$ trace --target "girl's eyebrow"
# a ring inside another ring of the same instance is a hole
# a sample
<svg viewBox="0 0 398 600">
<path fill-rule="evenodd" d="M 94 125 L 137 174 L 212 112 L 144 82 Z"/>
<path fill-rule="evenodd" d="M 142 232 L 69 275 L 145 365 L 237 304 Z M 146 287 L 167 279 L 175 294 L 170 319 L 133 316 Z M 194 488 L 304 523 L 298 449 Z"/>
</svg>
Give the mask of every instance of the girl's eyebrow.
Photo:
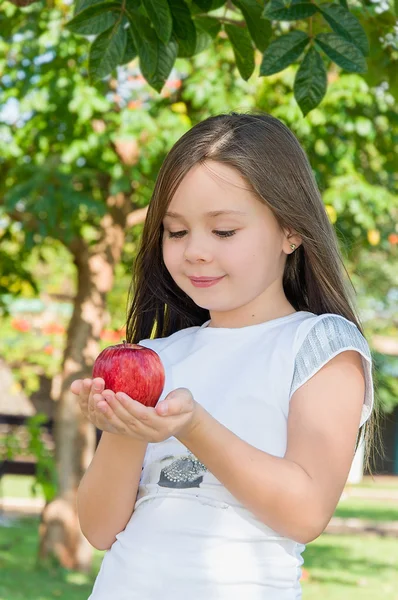
<svg viewBox="0 0 398 600">
<path fill-rule="evenodd" d="M 205 216 L 215 217 L 224 214 L 232 214 L 247 215 L 247 213 L 242 211 L 236 210 L 218 210 L 216 211 L 212 211 L 205 213 Z M 173 212 L 169 211 L 167 212 L 166 212 L 164 216 L 166 217 L 175 218 L 179 218 L 184 219 L 183 215 Z"/>
</svg>

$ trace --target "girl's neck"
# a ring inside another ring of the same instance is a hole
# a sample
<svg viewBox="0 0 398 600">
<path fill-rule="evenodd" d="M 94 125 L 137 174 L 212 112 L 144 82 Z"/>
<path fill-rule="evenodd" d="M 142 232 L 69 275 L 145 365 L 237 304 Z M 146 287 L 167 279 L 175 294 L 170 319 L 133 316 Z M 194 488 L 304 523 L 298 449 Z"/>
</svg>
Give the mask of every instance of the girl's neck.
<svg viewBox="0 0 398 600">
<path fill-rule="evenodd" d="M 277 309 L 246 315 L 232 315 L 229 313 L 224 314 L 222 313 L 210 314 L 211 319 L 207 327 L 214 328 L 239 328 L 263 323 L 269 321 L 288 316 L 297 312 L 292 305 L 288 304 Z"/>
</svg>

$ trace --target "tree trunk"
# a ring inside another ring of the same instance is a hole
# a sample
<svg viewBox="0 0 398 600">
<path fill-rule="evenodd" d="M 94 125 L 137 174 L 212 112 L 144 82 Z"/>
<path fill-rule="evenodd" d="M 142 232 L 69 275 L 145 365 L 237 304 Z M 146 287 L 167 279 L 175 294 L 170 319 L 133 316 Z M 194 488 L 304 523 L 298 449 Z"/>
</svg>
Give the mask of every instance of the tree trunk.
<svg viewBox="0 0 398 600">
<path fill-rule="evenodd" d="M 115 265 L 120 261 L 126 223 L 134 222 L 134 213 L 139 213 L 138 223 L 145 218 L 145 213 L 126 211 L 127 202 L 120 195 L 108 198 L 110 213 L 103 217 L 101 241 L 92 246 L 81 239 L 75 240 L 69 247 L 73 254 L 77 270 L 78 286 L 73 313 L 68 329 L 61 376 L 60 391 L 56 406 L 54 435 L 55 439 L 55 455 L 58 478 L 58 489 L 56 498 L 46 505 L 41 516 L 40 531 L 39 559 L 44 560 L 52 556 L 65 568 L 89 572 L 92 560 L 92 548 L 81 532 L 77 515 L 76 502 L 77 490 L 81 479 L 92 459 L 96 445 L 96 428 L 83 417 L 76 397 L 70 390 L 70 385 L 73 380 L 92 376 L 92 366 L 99 352 L 99 341 L 106 314 L 106 296 L 113 286 Z"/>
</svg>

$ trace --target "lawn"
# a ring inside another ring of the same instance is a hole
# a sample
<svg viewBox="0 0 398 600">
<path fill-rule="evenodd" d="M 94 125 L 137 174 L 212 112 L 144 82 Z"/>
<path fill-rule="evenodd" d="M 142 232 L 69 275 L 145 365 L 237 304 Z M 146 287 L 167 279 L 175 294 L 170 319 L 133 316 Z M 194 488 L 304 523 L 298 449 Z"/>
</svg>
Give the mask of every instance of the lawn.
<svg viewBox="0 0 398 600">
<path fill-rule="evenodd" d="M 398 544 L 396 538 L 349 536 L 337 536 L 325 534 L 307 546 L 304 553 L 305 567 L 309 574 L 309 580 L 303 582 L 303 600 L 350 600 L 374 600 L 380 596 L 385 600 L 398 600 L 398 578 Z M 99 568 L 103 553 L 95 550 L 92 572 L 88 575 L 54 567 L 48 571 L 40 568 L 34 563 L 38 541 L 38 526 L 39 518 L 22 518 L 10 527 L 0 527 L 0 600 L 53 600 L 58 597 L 67 600 L 87 600 L 90 594 L 95 576 Z"/>
<path fill-rule="evenodd" d="M 335 516 L 343 518 L 349 518 L 353 517 L 365 519 L 383 521 L 398 520 L 398 501 L 396 500 L 357 498 L 359 497 L 347 497 L 340 501 L 335 513 Z M 30 498 L 34 497 L 31 491 L 31 487 L 33 482 L 33 477 L 8 475 L 4 476 L 2 484 L 4 497 L 25 498 Z M 394 487 L 391 483 L 385 487 L 367 482 L 360 486 L 354 487 L 374 488 L 387 490 L 392 489 L 398 491 L 398 482 L 396 479 Z M 37 498 L 42 498 L 39 487 Z"/>
<path fill-rule="evenodd" d="M 31 489 L 34 479 L 32 476 L 5 475 L 0 482 L 0 492 L 3 488 L 3 496 L 26 498 L 33 497 Z M 346 486 L 346 490 L 349 492 L 354 489 L 388 491 L 392 490 L 396 493 L 398 493 L 398 477 L 386 477 L 373 479 L 370 477 L 364 477 L 362 482 L 359 484 L 351 484 Z M 39 497 L 40 495 L 40 487 L 39 489 Z"/>
<path fill-rule="evenodd" d="M 38 486 L 37 493 L 35 497 L 32 491 L 32 486 L 35 478 L 32 476 L 4 475 L 0 483 L 0 492 L 3 497 L 26 498 L 43 497 L 41 491 L 41 486 Z"/>
<path fill-rule="evenodd" d="M 0 527 L 0 600 L 53 600 L 60 597 L 64 600 L 86 600 L 91 592 L 93 578 L 98 570 L 103 553 L 96 551 L 93 564 L 93 571 L 91 577 L 80 573 L 54 567 L 49 570 L 42 569 L 37 566 L 35 560 L 38 543 L 38 528 L 39 518 L 24 518 L 15 523 L 10 527 Z"/>
<path fill-rule="evenodd" d="M 398 504 L 397 500 L 372 499 L 362 498 L 348 498 L 343 500 L 339 503 L 335 512 L 335 516 L 341 518 L 358 518 L 379 521 L 398 521 Z"/>
<path fill-rule="evenodd" d="M 375 600 L 379 598 L 386 600 L 398 600 L 398 547 L 397 538 L 391 538 L 367 536 L 340 536 L 324 534 L 308 545 L 304 553 L 305 568 L 309 570 L 309 580 L 302 583 L 303 589 L 303 600 L 369 600 Z"/>
<path fill-rule="evenodd" d="M 374 600 L 380 597 L 384 600 L 398 600 L 398 538 L 353 535 L 349 536 L 324 534 L 305 548 L 304 556 L 307 579 L 303 581 L 303 600 Z M 87 575 L 54 567 L 49 571 L 38 567 L 35 562 L 38 539 L 38 517 L 28 517 L 14 522 L 11 527 L 0 527 L 0 600 L 52 600 L 57 597 L 66 600 L 86 600 L 89 596 L 104 553 L 95 550 L 91 574 Z M 341 517 L 356 517 L 374 520 L 398 520 L 398 503 L 393 501 L 348 497 L 339 503 L 335 515 Z M 31 495 L 29 489 L 31 482 L 28 477 L 4 477 L 3 486 L 3 495 L 23 498 Z"/>
</svg>

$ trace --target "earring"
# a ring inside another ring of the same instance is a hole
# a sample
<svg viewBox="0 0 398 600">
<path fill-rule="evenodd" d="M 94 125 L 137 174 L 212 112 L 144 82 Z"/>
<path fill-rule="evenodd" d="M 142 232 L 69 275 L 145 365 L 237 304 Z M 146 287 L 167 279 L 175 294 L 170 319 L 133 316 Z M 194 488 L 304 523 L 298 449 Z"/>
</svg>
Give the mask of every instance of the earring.
<svg viewBox="0 0 398 600">
<path fill-rule="evenodd" d="M 290 244 L 291 249 L 294 251 L 296 249 L 296 245 L 294 244 Z"/>
</svg>

